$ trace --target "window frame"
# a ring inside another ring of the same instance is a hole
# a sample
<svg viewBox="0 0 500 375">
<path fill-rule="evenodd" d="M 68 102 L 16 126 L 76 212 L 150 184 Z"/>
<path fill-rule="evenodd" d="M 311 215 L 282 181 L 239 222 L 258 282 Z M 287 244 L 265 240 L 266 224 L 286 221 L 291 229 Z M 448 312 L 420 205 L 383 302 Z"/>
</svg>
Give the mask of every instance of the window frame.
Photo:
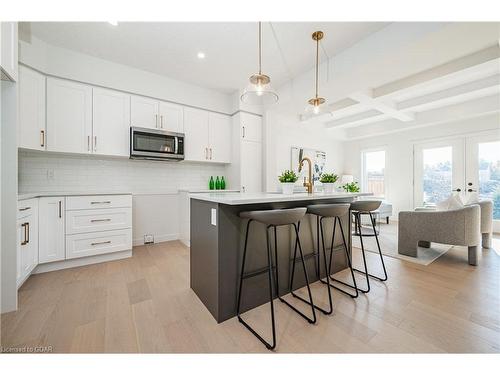
<svg viewBox="0 0 500 375">
<path fill-rule="evenodd" d="M 361 150 L 361 170 L 360 187 L 362 192 L 368 192 L 367 174 L 366 163 L 366 157 L 365 157 L 367 153 L 376 152 L 384 152 L 384 191 L 382 196 L 373 195 L 373 197 L 377 197 L 382 199 L 386 199 L 387 195 L 387 147 L 385 146 L 379 146 L 381 147 L 367 148 Z"/>
</svg>

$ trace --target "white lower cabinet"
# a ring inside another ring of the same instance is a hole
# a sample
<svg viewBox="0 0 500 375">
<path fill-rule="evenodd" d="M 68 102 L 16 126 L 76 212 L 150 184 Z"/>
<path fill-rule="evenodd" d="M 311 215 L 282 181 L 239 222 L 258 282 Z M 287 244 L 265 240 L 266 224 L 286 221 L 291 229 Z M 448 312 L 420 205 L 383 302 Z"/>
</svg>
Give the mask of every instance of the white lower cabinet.
<svg viewBox="0 0 500 375">
<path fill-rule="evenodd" d="M 29 276 L 38 263 L 38 199 L 31 199 L 18 202 L 17 231 L 17 287 L 19 288 Z"/>
<path fill-rule="evenodd" d="M 85 233 L 66 236 L 66 259 L 71 259 L 108 253 L 131 249 L 132 245 L 132 234 L 130 229 L 124 229 L 120 230 Z"/>
<path fill-rule="evenodd" d="M 83 260 L 77 264 L 65 261 L 73 259 L 118 252 L 132 249 L 132 196 L 128 194 L 116 195 L 67 196 L 44 197 L 22 200 L 18 201 L 17 230 L 17 283 L 18 289 L 32 272 L 43 272 L 96 262 L 96 258 L 89 261 Z M 125 257 L 130 255 L 125 254 L 117 257 Z"/>
<path fill-rule="evenodd" d="M 40 264 L 64 260 L 65 258 L 65 197 L 60 196 L 58 197 L 45 197 L 39 198 L 39 219 L 40 223 L 39 246 L 39 262 Z"/>
<path fill-rule="evenodd" d="M 99 255 L 132 249 L 132 202 L 131 195 L 102 195 L 100 196 L 79 196 L 67 197 L 66 216 L 66 259 L 73 259 L 83 257 Z"/>
<path fill-rule="evenodd" d="M 109 209 L 81 210 L 68 211 L 66 217 L 66 234 L 75 234 L 91 232 L 129 228 L 132 226 L 132 219 L 131 208 L 120 208 L 114 209 Z"/>
</svg>

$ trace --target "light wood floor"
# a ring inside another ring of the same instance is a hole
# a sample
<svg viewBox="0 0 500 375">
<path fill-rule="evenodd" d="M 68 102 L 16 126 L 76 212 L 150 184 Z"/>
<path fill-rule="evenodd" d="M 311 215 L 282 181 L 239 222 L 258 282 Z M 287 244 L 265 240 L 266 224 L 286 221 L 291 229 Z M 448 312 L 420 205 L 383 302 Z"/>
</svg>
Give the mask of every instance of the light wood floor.
<svg viewBox="0 0 500 375">
<path fill-rule="evenodd" d="M 175 241 L 154 245 L 134 248 L 133 258 L 32 276 L 19 291 L 19 311 L 2 315 L 2 343 L 3 347 L 22 346 L 51 346 L 55 352 L 268 352 L 235 318 L 218 325 L 189 287 L 189 249 Z M 310 325 L 282 303 L 276 300 L 278 352 L 500 352 L 500 256 L 493 250 L 483 250 L 479 267 L 468 266 L 466 249 L 453 249 L 427 267 L 386 257 L 389 279 L 386 283 L 372 282 L 373 291 L 354 300 L 336 291 L 334 295 L 335 311 L 333 316 L 320 315 L 317 325 Z M 270 331 L 269 303 L 247 313 L 246 318 L 267 336 Z M 313 292 L 318 303 L 326 302 L 326 289 L 322 284 L 314 283 Z M 369 253 L 370 263 L 377 260 L 376 255 Z"/>
</svg>

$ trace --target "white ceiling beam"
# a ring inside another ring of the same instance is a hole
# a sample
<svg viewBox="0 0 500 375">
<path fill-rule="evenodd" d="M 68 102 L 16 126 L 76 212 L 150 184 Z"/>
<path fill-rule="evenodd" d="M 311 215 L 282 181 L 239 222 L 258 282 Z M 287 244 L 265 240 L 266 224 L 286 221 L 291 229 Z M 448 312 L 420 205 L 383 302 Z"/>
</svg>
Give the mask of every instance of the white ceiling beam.
<svg viewBox="0 0 500 375">
<path fill-rule="evenodd" d="M 415 117 L 410 113 L 404 113 L 398 110 L 395 104 L 387 101 L 383 101 L 373 98 L 373 92 L 361 93 L 363 92 L 353 93 L 354 94 L 349 95 L 350 98 L 355 100 L 369 108 L 374 109 L 388 116 L 399 120 L 404 122 L 413 121 Z"/>
<path fill-rule="evenodd" d="M 331 121 L 325 123 L 325 127 L 330 128 L 345 128 L 358 126 L 370 123 L 384 120 L 390 117 L 374 109 L 370 109 L 363 112 Z"/>
<path fill-rule="evenodd" d="M 426 111 L 431 109 L 459 103 L 472 100 L 477 98 L 490 96 L 500 92 L 500 75 L 496 75 L 476 81 L 453 87 L 449 89 L 443 90 L 426 95 L 417 97 L 400 102 L 396 106 L 398 110 L 407 110 L 419 112 Z"/>
<path fill-rule="evenodd" d="M 456 104 L 431 110 L 426 112 L 418 113 L 416 115 L 415 121 L 403 123 L 394 119 L 382 121 L 361 127 L 346 129 L 345 134 L 346 139 L 358 139 L 394 133 L 419 128 L 462 119 L 475 117 L 492 113 L 498 113 L 500 110 L 500 94 L 478 99 L 469 102 Z"/>
<path fill-rule="evenodd" d="M 390 95 L 393 96 L 398 92 L 402 92 L 406 89 L 413 90 L 419 85 L 428 83 L 437 80 L 442 80 L 444 77 L 453 78 L 453 74 L 460 73 L 463 77 L 465 72 L 472 76 L 479 68 L 485 75 L 493 68 L 493 74 L 498 73 L 499 68 L 498 61 L 500 58 L 500 46 L 497 44 L 477 52 L 424 71 L 403 78 L 378 87 L 373 90 L 373 97 L 378 98 Z M 443 82 L 439 82 L 442 88 Z"/>
</svg>

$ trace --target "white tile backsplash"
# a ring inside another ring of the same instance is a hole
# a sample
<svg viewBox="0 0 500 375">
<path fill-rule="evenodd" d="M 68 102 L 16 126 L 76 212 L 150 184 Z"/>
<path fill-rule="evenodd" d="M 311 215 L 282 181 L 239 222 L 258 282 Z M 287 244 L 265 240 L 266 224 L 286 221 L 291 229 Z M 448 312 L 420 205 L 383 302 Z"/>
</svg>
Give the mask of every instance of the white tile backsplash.
<svg viewBox="0 0 500 375">
<path fill-rule="evenodd" d="M 19 193 L 42 192 L 79 192 L 83 191 L 94 192 L 104 191 L 109 192 L 115 191 L 120 192 L 128 191 L 134 194 L 176 194 L 179 188 L 200 189 L 207 189 L 210 176 L 221 176 L 226 174 L 226 166 L 206 163 L 149 161 L 99 157 L 91 155 L 69 155 L 24 151 L 19 151 Z M 49 171 L 53 173 L 53 177 L 49 177 Z"/>
</svg>

